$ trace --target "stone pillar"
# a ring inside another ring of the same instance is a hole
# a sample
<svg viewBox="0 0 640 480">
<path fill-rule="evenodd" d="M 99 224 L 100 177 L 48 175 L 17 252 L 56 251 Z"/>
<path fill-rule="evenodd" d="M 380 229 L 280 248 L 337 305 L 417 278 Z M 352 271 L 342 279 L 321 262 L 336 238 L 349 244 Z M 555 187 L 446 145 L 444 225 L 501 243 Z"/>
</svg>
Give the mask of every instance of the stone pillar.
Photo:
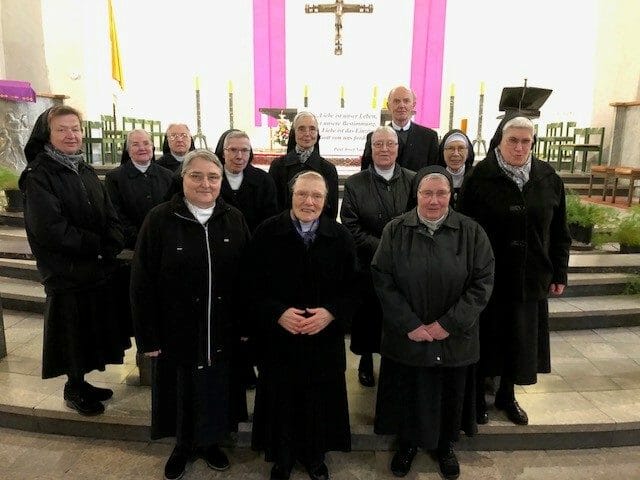
<svg viewBox="0 0 640 480">
<path fill-rule="evenodd" d="M 6 341 L 4 330 L 3 312 L 2 308 L 1 299 L 0 302 L 0 359 L 4 358 L 7 354 Z"/>
</svg>

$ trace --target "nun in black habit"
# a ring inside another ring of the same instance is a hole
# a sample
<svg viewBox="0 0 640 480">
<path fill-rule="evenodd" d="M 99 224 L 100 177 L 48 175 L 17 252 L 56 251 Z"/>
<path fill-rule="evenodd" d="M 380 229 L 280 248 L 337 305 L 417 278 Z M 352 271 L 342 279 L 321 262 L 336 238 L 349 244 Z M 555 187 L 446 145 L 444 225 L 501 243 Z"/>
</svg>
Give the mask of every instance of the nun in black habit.
<svg viewBox="0 0 640 480">
<path fill-rule="evenodd" d="M 123 330 L 118 314 L 119 298 L 114 292 L 113 273 L 116 266 L 115 258 L 123 246 L 123 232 L 106 190 L 91 166 L 86 163 L 82 150 L 81 114 L 69 106 L 57 106 L 43 112 L 36 121 L 24 151 L 28 164 L 21 176 L 19 186 L 25 197 L 24 217 L 27 237 L 45 288 L 46 298 L 44 325 L 42 377 L 46 379 L 64 375 L 69 378 L 63 390 L 66 405 L 84 415 L 97 415 L 104 411 L 103 403 L 113 395 L 113 390 L 95 387 L 84 381 L 84 375 L 93 370 L 104 371 L 106 364 L 122 364 L 124 350 L 130 347 L 129 333 Z"/>
</svg>

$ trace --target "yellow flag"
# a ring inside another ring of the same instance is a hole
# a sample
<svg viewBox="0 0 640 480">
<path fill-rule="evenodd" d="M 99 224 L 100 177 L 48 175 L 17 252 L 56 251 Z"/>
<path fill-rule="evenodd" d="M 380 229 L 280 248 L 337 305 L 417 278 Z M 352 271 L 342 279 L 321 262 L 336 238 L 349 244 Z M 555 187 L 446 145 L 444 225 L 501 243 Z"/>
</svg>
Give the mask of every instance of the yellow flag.
<svg viewBox="0 0 640 480">
<path fill-rule="evenodd" d="M 112 0 L 108 0 L 109 28 L 109 34 L 111 46 L 111 56 L 112 78 L 117 81 L 120 86 L 120 88 L 124 90 L 124 78 L 122 68 L 117 32 L 114 13 L 113 14 Z"/>
</svg>

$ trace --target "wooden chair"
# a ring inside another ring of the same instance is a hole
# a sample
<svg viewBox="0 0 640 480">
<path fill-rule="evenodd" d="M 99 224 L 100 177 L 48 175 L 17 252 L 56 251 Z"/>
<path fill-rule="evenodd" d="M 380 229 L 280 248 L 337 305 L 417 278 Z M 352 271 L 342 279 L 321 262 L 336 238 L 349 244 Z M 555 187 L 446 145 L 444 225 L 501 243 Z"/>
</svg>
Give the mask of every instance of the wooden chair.
<svg viewBox="0 0 640 480">
<path fill-rule="evenodd" d="M 563 132 L 563 125 L 562 121 L 557 123 L 550 123 L 546 125 L 546 131 L 545 136 L 537 137 L 537 153 L 539 157 L 548 161 L 551 160 L 550 156 L 550 145 L 555 142 L 555 139 L 562 136 Z"/>
<path fill-rule="evenodd" d="M 593 152 L 597 153 L 597 165 L 601 165 L 602 161 L 603 147 L 605 129 L 602 127 L 590 128 L 576 128 L 574 131 L 574 142 L 560 146 L 560 162 L 565 156 L 570 156 L 571 160 L 571 166 L 570 171 L 574 173 L 576 156 L 578 152 L 582 152 L 582 158 L 581 171 L 585 173 L 587 164 L 587 157 L 589 152 Z M 594 141 L 594 137 L 597 137 Z"/>
<path fill-rule="evenodd" d="M 592 189 L 593 183 L 594 178 L 603 178 L 603 185 L 602 200 L 605 201 L 609 178 L 614 176 L 615 167 L 605 166 L 599 165 L 597 166 L 595 165 L 591 167 L 590 172 L 589 184 L 588 197 L 591 197 L 592 193 Z"/>
<path fill-rule="evenodd" d="M 619 179 L 628 179 L 629 183 L 628 198 L 627 205 L 631 207 L 636 180 L 640 180 L 640 168 L 628 167 L 614 167 L 614 181 L 612 195 L 612 199 L 611 203 L 615 203 L 616 195 L 618 184 Z M 640 198 L 639 201 L 640 204 Z"/>
<path fill-rule="evenodd" d="M 164 136 L 164 132 L 162 130 L 161 121 L 153 120 L 147 120 L 146 126 L 146 130 L 151 134 L 153 144 L 157 152 L 161 153 Z"/>
<path fill-rule="evenodd" d="M 110 115 L 101 115 L 102 131 L 102 164 L 109 163 L 114 164 L 119 162 L 119 156 L 122 152 L 124 145 L 123 130 L 116 129 L 115 124 L 114 117 Z"/>
<path fill-rule="evenodd" d="M 94 163 L 94 155 L 99 154 L 102 163 L 102 157 L 101 153 L 102 149 L 102 123 L 98 121 L 83 121 L 83 129 L 84 133 L 83 142 L 85 155 L 89 163 Z M 100 146 L 100 149 L 95 147 Z"/>
</svg>

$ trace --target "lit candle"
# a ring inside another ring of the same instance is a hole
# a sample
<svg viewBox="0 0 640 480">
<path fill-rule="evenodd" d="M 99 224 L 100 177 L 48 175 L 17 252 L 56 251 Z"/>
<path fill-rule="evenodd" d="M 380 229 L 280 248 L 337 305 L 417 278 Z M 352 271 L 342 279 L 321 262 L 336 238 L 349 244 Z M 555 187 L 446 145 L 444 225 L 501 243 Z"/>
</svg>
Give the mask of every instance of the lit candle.
<svg viewBox="0 0 640 480">
<path fill-rule="evenodd" d="M 308 97 L 308 85 L 304 85 L 304 97 Z"/>
<path fill-rule="evenodd" d="M 388 109 L 388 98 L 385 97 L 383 101 L 383 109 L 386 110 Z"/>
<path fill-rule="evenodd" d="M 377 108 L 377 103 L 378 87 L 376 86 L 374 86 L 373 91 L 372 104 L 372 108 L 375 109 Z"/>
<path fill-rule="evenodd" d="M 340 89 L 340 98 L 343 99 L 345 98 L 344 93 L 344 86 L 341 86 Z"/>
<path fill-rule="evenodd" d="M 455 96 L 455 87 L 454 83 L 451 83 L 450 88 L 450 95 L 451 97 Z"/>
<path fill-rule="evenodd" d="M 466 134 L 467 132 L 467 127 L 468 121 L 466 118 L 462 118 L 464 119 L 461 119 L 461 125 L 460 130 L 464 133 Z"/>
<path fill-rule="evenodd" d="M 195 79 L 195 88 L 196 90 L 200 90 L 200 80 L 199 76 L 196 76 Z"/>
<path fill-rule="evenodd" d="M 228 83 L 228 93 L 231 94 L 233 93 L 233 85 L 231 80 L 229 80 Z"/>
<path fill-rule="evenodd" d="M 480 94 L 483 95 L 485 94 L 485 85 L 484 81 L 481 81 L 480 86 Z"/>
</svg>

